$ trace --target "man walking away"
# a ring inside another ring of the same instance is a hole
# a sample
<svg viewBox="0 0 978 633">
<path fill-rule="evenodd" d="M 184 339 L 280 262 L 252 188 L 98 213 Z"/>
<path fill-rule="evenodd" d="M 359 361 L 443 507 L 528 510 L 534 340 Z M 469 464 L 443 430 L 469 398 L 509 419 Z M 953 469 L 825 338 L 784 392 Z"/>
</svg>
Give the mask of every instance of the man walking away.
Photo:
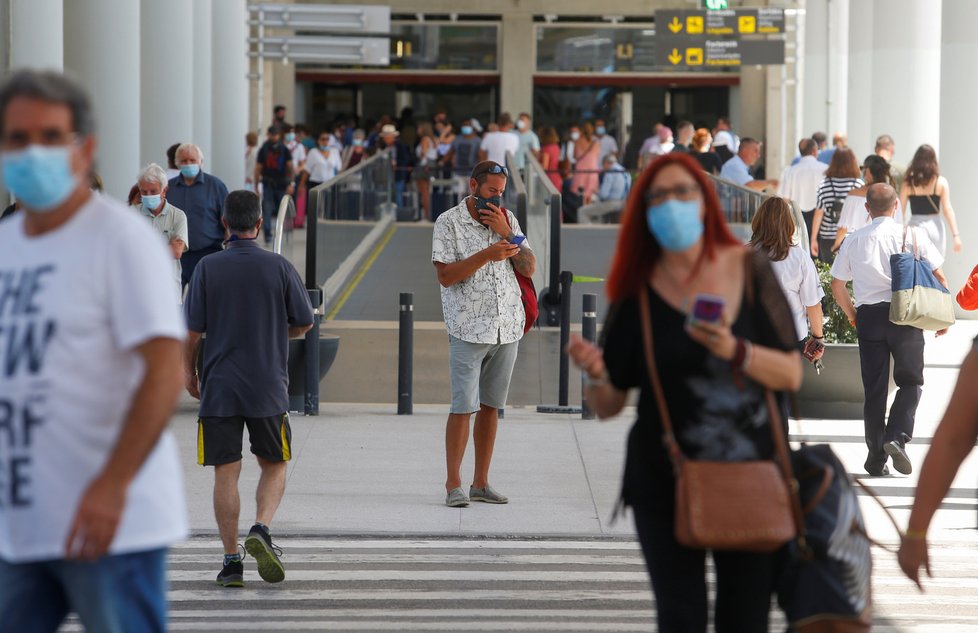
<svg viewBox="0 0 978 633">
<path fill-rule="evenodd" d="M 862 379 L 865 393 L 864 416 L 865 436 L 868 452 L 865 468 L 873 477 L 890 474 L 886 462 L 892 457 L 895 470 L 903 474 L 911 474 L 912 466 L 904 445 L 912 439 L 916 412 L 923 386 L 924 348 L 923 331 L 917 328 L 890 323 L 889 312 L 892 295 L 891 284 L 890 255 L 901 252 L 904 241 L 904 228 L 892 219 L 899 202 L 895 190 L 887 184 L 873 184 L 866 191 L 866 207 L 873 219 L 871 224 L 854 232 L 844 240 L 832 268 L 832 290 L 834 298 L 857 330 Z M 923 231 L 915 231 L 915 235 L 905 235 L 908 242 L 916 241 L 920 254 L 933 268 L 935 275 L 946 288 L 947 283 L 941 268 L 944 259 Z M 891 356 L 893 360 L 893 374 L 898 390 L 886 420 L 886 403 Z M 854 307 L 846 288 L 847 280 L 853 281 Z M 946 334 L 946 330 L 937 331 L 937 337 Z"/>
<path fill-rule="evenodd" d="M 187 521 L 177 444 L 166 428 L 179 395 L 181 355 L 186 334 L 172 277 L 172 258 L 151 225 L 120 203 L 89 190 L 96 145 L 92 104 L 80 86 L 58 73 L 23 70 L 10 75 L 0 89 L 0 165 L 5 186 L 19 201 L 22 211 L 0 225 L 0 443 L 0 632 L 55 632 L 70 611 L 76 612 L 85 630 L 102 633 L 161 632 L 167 628 L 166 583 L 166 547 L 187 535 Z"/>
<path fill-rule="evenodd" d="M 493 161 L 483 161 L 476 166 L 470 177 L 470 196 L 438 217 L 434 228 L 432 258 L 440 285 L 444 318 L 449 336 L 452 402 L 446 430 L 447 494 L 446 504 L 451 507 L 466 507 L 470 500 L 505 504 L 509 500 L 489 486 L 488 476 L 498 423 L 498 409 L 505 405 L 519 342 L 523 335 L 525 318 L 520 289 L 513 269 L 527 276 L 533 275 L 536 259 L 525 240 L 519 245 L 511 242 L 522 233 L 515 215 L 501 208 L 501 197 L 507 184 L 508 170 Z M 469 434 L 469 420 L 474 411 L 476 415 L 474 438 L 476 456 L 474 477 L 467 497 L 461 486 L 460 470 Z"/>
<path fill-rule="evenodd" d="M 817 144 L 812 138 L 804 138 L 799 143 L 800 160 L 785 170 L 779 185 L 778 196 L 787 198 L 797 205 L 803 215 L 809 236 L 811 235 L 812 225 L 815 209 L 817 205 L 817 192 L 828 166 L 817 159 L 818 149 Z"/>
<path fill-rule="evenodd" d="M 243 427 L 248 427 L 251 451 L 255 455 L 262 473 L 257 488 L 257 516 L 244 545 L 257 563 L 259 575 L 268 582 L 280 582 L 286 574 L 270 538 L 270 526 L 285 490 L 287 464 L 291 456 L 291 431 L 288 418 L 288 338 L 299 338 L 312 327 L 313 315 L 308 296 L 295 268 L 282 256 L 263 250 L 256 242 L 263 223 L 258 195 L 241 189 L 230 193 L 224 206 L 223 222 L 232 236 L 227 250 L 203 260 L 193 276 L 185 305 L 189 336 L 185 363 L 188 393 L 200 400 L 198 431 L 198 464 L 215 467 L 214 509 L 224 549 L 224 565 L 216 581 L 226 587 L 243 587 L 243 564 L 237 548 L 239 510 L 238 480 L 241 470 Z M 203 333 L 208 333 L 203 354 L 202 375 L 197 374 L 197 355 Z"/>
</svg>

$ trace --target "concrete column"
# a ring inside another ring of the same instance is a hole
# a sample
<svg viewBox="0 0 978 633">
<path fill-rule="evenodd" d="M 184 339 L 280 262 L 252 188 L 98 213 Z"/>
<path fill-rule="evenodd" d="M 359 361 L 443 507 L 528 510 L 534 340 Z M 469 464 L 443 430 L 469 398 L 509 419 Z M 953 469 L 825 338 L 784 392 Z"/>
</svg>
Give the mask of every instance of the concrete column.
<svg viewBox="0 0 978 633">
<path fill-rule="evenodd" d="M 140 163 L 144 165 L 153 162 L 166 166 L 166 149 L 175 143 L 193 141 L 194 87 L 195 64 L 200 63 L 195 54 L 192 0 L 169 0 L 162 2 L 155 0 L 142 0 L 140 18 L 140 41 L 142 74 L 140 103 L 142 111 Z"/>
<path fill-rule="evenodd" d="M 284 63 L 280 60 L 276 60 L 270 63 L 272 80 L 272 91 L 271 95 L 272 107 L 267 110 L 267 122 L 271 122 L 272 116 L 272 109 L 276 105 L 283 105 L 287 108 L 285 120 L 293 124 L 297 121 L 295 103 L 296 99 L 295 62 Z"/>
<path fill-rule="evenodd" d="M 860 161 L 874 151 L 876 134 L 872 121 L 874 110 L 873 91 L 873 59 L 874 19 L 873 2 L 857 1 L 849 3 L 849 44 L 847 129 L 849 144 Z"/>
<path fill-rule="evenodd" d="M 27 67 L 62 70 L 64 63 L 64 17 L 63 0 L 10 0 L 10 38 L 9 61 L 11 68 Z"/>
<path fill-rule="evenodd" d="M 139 92 L 141 78 L 140 57 L 140 3 L 111 0 L 73 0 L 64 4 L 64 22 L 72 27 L 65 30 L 64 45 L 65 69 L 74 72 L 87 88 L 92 96 L 98 123 L 99 148 L 97 154 L 97 168 L 110 195 L 124 201 L 140 166 L 140 130 L 142 125 Z M 161 58 L 161 65 L 173 62 Z"/>
<path fill-rule="evenodd" d="M 193 107 L 192 116 L 193 126 L 192 141 L 201 147 L 205 157 L 209 157 L 213 148 L 212 137 L 212 87 L 213 67 L 211 41 L 213 36 L 212 5 L 211 0 L 193 0 Z"/>
<path fill-rule="evenodd" d="M 828 62 L 827 32 L 828 28 L 828 6 L 826 0 L 808 0 L 805 7 L 806 13 L 804 17 L 804 40 L 805 44 L 802 76 L 803 102 L 802 126 L 805 134 L 809 135 L 816 131 L 826 131 L 828 124 L 828 96 L 827 92 Z"/>
<path fill-rule="evenodd" d="M 952 294 L 962 286 L 975 263 L 974 255 L 978 250 L 978 208 L 970 194 L 973 157 L 973 149 L 978 143 L 978 131 L 974 126 L 974 104 L 978 102 L 978 84 L 975 80 L 974 62 L 978 57 L 978 42 L 973 33 L 974 25 L 978 23 L 978 4 L 972 0 L 943 0 L 942 30 L 940 109 L 941 131 L 941 151 L 939 158 L 942 173 L 948 180 L 952 198 L 952 203 L 963 243 L 962 253 L 954 253 L 949 244 L 945 268 Z M 959 316 L 975 319 L 976 313 L 959 311 Z"/>
<path fill-rule="evenodd" d="M 849 44 L 849 0 L 827 0 L 828 9 L 826 39 L 828 47 L 827 56 L 826 94 L 827 98 L 827 126 L 825 132 L 831 137 L 836 132 L 846 132 L 847 128 L 848 80 Z"/>
<path fill-rule="evenodd" d="M 941 59 L 941 2 L 937 0 L 922 2 L 918 0 L 874 0 L 874 16 L 872 79 L 872 103 L 867 105 L 872 111 L 872 135 L 887 133 L 895 138 L 898 162 L 908 163 L 918 145 L 927 143 L 937 147 L 940 141 Z"/>
<path fill-rule="evenodd" d="M 508 112 L 515 118 L 521 112 L 533 113 L 533 72 L 536 65 L 536 41 L 532 15 L 526 14 L 508 15 L 504 13 L 501 24 L 500 73 L 500 94 L 501 112 Z"/>
<path fill-rule="evenodd" d="M 204 169 L 222 179 L 231 191 L 244 187 L 244 135 L 248 129 L 248 106 L 249 102 L 247 32 L 247 12 L 245 0 L 212 0 L 212 18 L 213 24 L 212 47 L 213 77 L 211 98 L 212 102 L 212 136 L 213 150 L 210 156 L 205 156 Z"/>
</svg>

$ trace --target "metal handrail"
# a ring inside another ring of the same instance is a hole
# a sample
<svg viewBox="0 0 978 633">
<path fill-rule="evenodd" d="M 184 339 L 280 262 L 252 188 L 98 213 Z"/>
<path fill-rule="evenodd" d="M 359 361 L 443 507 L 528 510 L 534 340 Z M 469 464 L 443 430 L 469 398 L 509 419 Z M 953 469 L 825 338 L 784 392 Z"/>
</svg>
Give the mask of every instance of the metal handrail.
<svg viewBox="0 0 978 633">
<path fill-rule="evenodd" d="M 548 231 L 546 247 L 547 251 L 544 255 L 542 279 L 547 283 L 547 299 L 551 305 L 558 305 L 559 299 L 560 285 L 559 281 L 561 253 L 562 194 L 553 183 L 547 173 L 537 159 L 532 153 L 528 153 L 526 159 L 527 179 L 530 184 L 528 191 L 528 206 L 537 202 L 536 187 L 542 184 L 543 194 L 540 198 L 540 203 L 548 206 Z"/>
<path fill-rule="evenodd" d="M 285 194 L 282 199 L 279 206 L 274 233 L 273 250 L 276 254 L 282 254 L 282 250 L 284 239 L 284 235 L 286 231 L 285 224 L 287 220 L 295 217 L 296 211 L 295 201 L 291 195 Z M 288 228 L 289 233 L 292 229 L 291 223 Z"/>
<path fill-rule="evenodd" d="M 754 214 L 764 200 L 775 195 L 748 188 L 709 173 L 705 172 L 713 184 L 720 199 L 721 206 L 728 224 L 734 226 L 739 225 L 749 227 Z M 807 226 L 801 213 L 796 204 L 789 200 L 796 229 L 795 242 L 804 246 L 809 243 L 809 236 Z M 745 201 L 745 205 L 730 204 L 737 197 Z"/>
<path fill-rule="evenodd" d="M 361 173 L 369 167 L 385 162 L 391 166 L 391 154 L 389 149 L 385 149 L 313 188 L 308 191 L 306 230 L 307 231 L 305 276 L 307 288 L 314 289 L 319 287 L 316 278 L 318 227 L 319 220 L 324 214 L 326 197 L 325 192 L 338 185 L 360 178 Z M 391 176 L 386 184 L 388 201 L 392 199 L 393 178 L 391 168 Z"/>
</svg>

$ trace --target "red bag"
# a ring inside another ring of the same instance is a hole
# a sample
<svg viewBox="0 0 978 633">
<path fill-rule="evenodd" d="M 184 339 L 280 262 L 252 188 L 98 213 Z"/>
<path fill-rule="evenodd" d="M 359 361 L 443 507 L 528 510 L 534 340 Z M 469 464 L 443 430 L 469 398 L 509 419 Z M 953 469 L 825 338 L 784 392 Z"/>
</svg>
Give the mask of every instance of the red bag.
<svg viewBox="0 0 978 633">
<path fill-rule="evenodd" d="M 536 322 L 539 315 L 538 299 L 532 278 L 517 271 L 514 266 L 514 272 L 521 291 L 521 299 L 524 309 L 526 318 L 524 328 L 524 335 L 528 332 Z M 508 225 L 512 228 L 506 209 L 502 209 Z"/>
</svg>

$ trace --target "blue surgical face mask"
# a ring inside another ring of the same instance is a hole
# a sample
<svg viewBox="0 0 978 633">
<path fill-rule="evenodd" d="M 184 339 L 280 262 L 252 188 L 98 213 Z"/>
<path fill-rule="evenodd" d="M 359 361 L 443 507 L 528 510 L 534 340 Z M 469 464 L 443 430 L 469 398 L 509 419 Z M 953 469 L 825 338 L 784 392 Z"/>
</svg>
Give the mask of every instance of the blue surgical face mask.
<svg viewBox="0 0 978 633">
<path fill-rule="evenodd" d="M 352 142 L 353 146 L 357 146 L 358 147 L 363 146 L 364 143 L 363 139 L 353 139 Z"/>
<path fill-rule="evenodd" d="M 31 211 L 46 212 L 55 210 L 69 197 L 78 184 L 78 180 L 70 169 L 70 146 L 52 147 L 31 145 L 22 150 L 3 152 L 0 156 L 3 178 L 6 187 L 24 207 Z"/>
<path fill-rule="evenodd" d="M 462 126 L 460 130 L 463 136 L 464 135 L 468 135 L 472 134 L 473 130 L 472 126 Z"/>
<path fill-rule="evenodd" d="M 647 221 L 650 231 L 660 245 L 666 250 L 674 252 L 682 252 L 693 246 L 703 234 L 704 226 L 700 216 L 700 200 L 681 201 L 673 198 L 657 205 L 650 206 L 647 211 Z"/>
<path fill-rule="evenodd" d="M 295 139 L 295 134 L 293 133 L 289 133 L 285 134 L 285 141 L 288 142 L 293 142 Z"/>
<path fill-rule="evenodd" d="M 186 178 L 191 179 L 196 178 L 200 171 L 200 164 L 187 164 L 180 166 L 180 173 Z"/>
<path fill-rule="evenodd" d="M 150 211 L 158 209 L 161 203 L 161 195 L 157 194 L 158 195 L 141 195 L 141 202 L 144 208 Z"/>
<path fill-rule="evenodd" d="M 606 128 L 603 126 L 598 126 L 595 131 L 596 131 L 596 134 L 600 135 L 604 135 L 606 132 Z"/>
</svg>

